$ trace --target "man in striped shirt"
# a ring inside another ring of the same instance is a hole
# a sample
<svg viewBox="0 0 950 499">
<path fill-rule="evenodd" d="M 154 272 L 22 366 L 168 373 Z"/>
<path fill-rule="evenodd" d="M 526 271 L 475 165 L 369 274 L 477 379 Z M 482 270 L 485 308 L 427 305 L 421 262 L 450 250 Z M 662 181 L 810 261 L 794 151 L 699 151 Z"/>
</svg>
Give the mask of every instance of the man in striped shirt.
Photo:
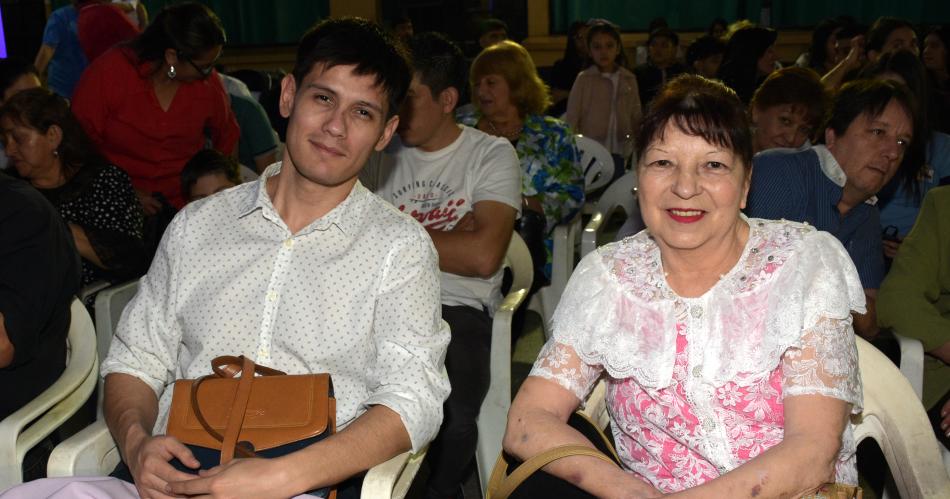
<svg viewBox="0 0 950 499">
<path fill-rule="evenodd" d="M 877 335 L 875 304 L 876 294 L 885 273 L 881 227 L 875 196 L 897 173 L 904 181 L 913 181 L 921 164 L 905 153 L 915 145 L 916 103 L 903 85 L 890 82 L 862 80 L 845 85 L 837 95 L 822 137 L 824 143 L 800 152 L 778 149 L 762 152 L 753 159 L 753 174 L 746 212 L 749 217 L 792 220 L 809 223 L 836 236 L 846 248 L 857 269 L 867 296 L 867 314 L 854 314 L 854 328 L 857 333 L 869 339 Z"/>
</svg>

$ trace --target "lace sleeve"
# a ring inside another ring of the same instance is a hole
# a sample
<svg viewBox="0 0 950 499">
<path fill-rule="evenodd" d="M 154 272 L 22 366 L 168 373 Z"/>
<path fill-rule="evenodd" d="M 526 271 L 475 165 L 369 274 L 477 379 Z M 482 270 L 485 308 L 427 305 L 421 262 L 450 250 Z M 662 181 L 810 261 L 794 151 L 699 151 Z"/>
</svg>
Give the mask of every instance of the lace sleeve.
<svg viewBox="0 0 950 499">
<path fill-rule="evenodd" d="M 859 375 L 857 350 L 850 316 L 843 319 L 822 318 L 814 326 L 803 332 L 800 347 L 790 347 L 782 357 L 783 377 L 783 397 L 811 394 L 816 394 L 843 400 L 852 404 L 852 413 L 860 413 L 863 402 L 861 381 Z"/>
<path fill-rule="evenodd" d="M 603 368 L 598 365 L 589 365 L 582 361 L 571 346 L 558 342 L 552 338 L 543 347 L 529 375 L 553 381 L 571 392 L 581 401 L 585 400 L 590 389 L 599 378 Z"/>
</svg>

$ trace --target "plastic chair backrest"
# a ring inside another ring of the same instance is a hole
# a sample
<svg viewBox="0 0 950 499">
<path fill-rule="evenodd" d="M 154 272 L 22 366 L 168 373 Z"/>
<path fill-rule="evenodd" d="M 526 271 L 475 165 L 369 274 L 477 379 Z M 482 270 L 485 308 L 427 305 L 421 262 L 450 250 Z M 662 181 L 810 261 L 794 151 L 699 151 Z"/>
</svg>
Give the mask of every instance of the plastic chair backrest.
<svg viewBox="0 0 950 499">
<path fill-rule="evenodd" d="M 68 355 L 66 366 L 62 374 L 52 385 L 23 407 L 0 421 L 0 490 L 22 483 L 22 464 L 26 453 L 54 431 L 83 406 L 92 393 L 98 377 L 98 365 L 95 347 L 95 331 L 88 313 L 80 300 L 74 299 L 70 305 L 71 319 L 67 337 Z"/>
<path fill-rule="evenodd" d="M 484 489 L 487 485 L 493 466 L 502 448 L 502 441 L 507 421 L 507 415 L 511 402 L 511 326 L 513 314 L 524 300 L 531 286 L 533 277 L 533 266 L 529 250 L 519 234 L 513 232 L 506 255 L 504 266 L 510 268 L 513 277 L 511 288 L 493 317 L 490 360 L 490 383 L 488 392 L 481 406 L 477 420 L 478 436 L 476 451 L 476 461 L 480 481 Z"/>
<path fill-rule="evenodd" d="M 139 280 L 132 280 L 100 291 L 96 297 L 95 306 L 96 315 L 97 349 L 100 359 L 105 359 L 121 315 L 125 307 L 137 292 Z"/>
<path fill-rule="evenodd" d="M 855 441 L 859 442 L 865 438 L 873 438 L 881 448 L 901 497 L 950 497 L 950 477 L 944 467 L 936 438 L 926 413 L 908 381 L 887 357 L 864 339 L 857 337 L 859 364 L 864 390 L 864 408 L 861 414 L 853 417 Z"/>
<path fill-rule="evenodd" d="M 585 193 L 590 193 L 598 190 L 608 185 L 612 179 L 615 171 L 615 165 L 613 157 L 605 147 L 598 142 L 582 135 L 576 135 L 575 138 L 580 158 L 579 163 L 585 177 Z"/>
</svg>

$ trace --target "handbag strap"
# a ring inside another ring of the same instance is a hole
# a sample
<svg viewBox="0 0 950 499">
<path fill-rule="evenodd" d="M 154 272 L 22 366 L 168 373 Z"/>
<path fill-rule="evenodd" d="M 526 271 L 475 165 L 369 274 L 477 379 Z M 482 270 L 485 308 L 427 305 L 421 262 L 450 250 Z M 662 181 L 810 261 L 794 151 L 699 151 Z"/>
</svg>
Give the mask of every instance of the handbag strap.
<svg viewBox="0 0 950 499">
<path fill-rule="evenodd" d="M 259 366 L 247 357 L 221 356 L 212 360 L 212 366 L 213 374 L 196 379 L 191 388 L 191 404 L 197 420 L 203 429 L 222 444 L 220 464 L 225 464 L 234 458 L 235 452 L 242 457 L 257 457 L 254 452 L 242 446 L 238 446 L 237 442 L 249 399 L 254 373 L 259 372 L 264 375 L 284 374 L 282 372 L 263 366 Z M 212 428 L 202 413 L 199 402 L 198 391 L 201 384 L 209 378 L 230 378 L 240 371 L 241 375 L 232 405 L 224 435 Z"/>
<path fill-rule="evenodd" d="M 565 457 L 578 456 L 587 456 L 595 458 L 617 465 L 612 459 L 596 449 L 586 446 L 573 444 L 555 447 L 534 456 L 525 461 L 506 477 L 507 466 L 504 455 L 500 455 L 490 478 L 488 487 L 490 499 L 507 499 L 515 489 L 533 473 L 554 461 Z"/>
</svg>

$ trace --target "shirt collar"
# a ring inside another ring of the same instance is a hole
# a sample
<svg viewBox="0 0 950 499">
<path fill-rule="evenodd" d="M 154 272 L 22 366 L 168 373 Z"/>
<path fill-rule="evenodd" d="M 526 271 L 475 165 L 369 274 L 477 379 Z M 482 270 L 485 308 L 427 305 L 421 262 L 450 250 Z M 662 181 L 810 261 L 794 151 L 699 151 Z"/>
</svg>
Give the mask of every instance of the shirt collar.
<svg viewBox="0 0 950 499">
<path fill-rule="evenodd" d="M 839 187 L 843 188 L 846 182 L 847 177 L 840 165 L 825 145 L 821 144 L 811 147 L 818 157 L 821 169 L 825 176 Z M 876 196 L 872 196 L 864 203 L 874 206 L 878 200 Z"/>
<path fill-rule="evenodd" d="M 317 230 L 325 230 L 334 225 L 345 234 L 354 234 L 359 224 L 357 211 L 370 192 L 357 180 L 350 192 L 344 200 L 325 215 L 314 221 L 299 232 L 304 234 Z M 278 161 L 266 168 L 258 179 L 256 188 L 249 189 L 247 195 L 242 202 L 238 212 L 240 219 L 259 209 L 265 218 L 279 224 L 285 225 L 273 205 L 266 188 L 268 179 L 281 172 L 282 162 Z"/>
</svg>

